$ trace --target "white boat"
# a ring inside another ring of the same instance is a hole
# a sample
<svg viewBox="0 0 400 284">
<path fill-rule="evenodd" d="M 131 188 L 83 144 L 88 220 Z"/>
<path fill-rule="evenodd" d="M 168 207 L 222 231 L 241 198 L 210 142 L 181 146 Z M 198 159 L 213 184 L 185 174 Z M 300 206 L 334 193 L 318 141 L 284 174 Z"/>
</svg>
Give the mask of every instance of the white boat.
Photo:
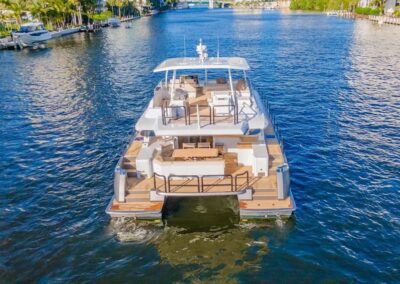
<svg viewBox="0 0 400 284">
<path fill-rule="evenodd" d="M 279 216 L 290 216 L 296 207 L 290 187 L 289 167 L 283 149 L 282 141 L 274 126 L 268 103 L 262 102 L 257 91 L 253 88 L 247 73 L 250 68 L 246 60 L 239 57 L 208 57 L 206 46 L 201 41 L 197 48 L 198 57 L 171 58 L 164 61 L 154 69 L 154 73 L 163 73 L 162 80 L 154 87 L 154 96 L 135 126 L 136 133 L 117 163 L 114 176 L 114 194 L 107 207 L 106 213 L 113 217 L 131 217 L 139 219 L 161 219 L 163 205 L 167 199 L 177 197 L 204 197 L 237 196 L 241 218 L 263 218 Z"/>
<path fill-rule="evenodd" d="M 120 20 L 114 17 L 110 18 L 108 20 L 108 25 L 111 27 L 120 27 L 121 23 Z"/>
<path fill-rule="evenodd" d="M 176 9 L 188 9 L 189 7 L 188 3 L 186 1 L 184 2 L 178 2 L 176 5 Z"/>
<path fill-rule="evenodd" d="M 149 10 L 149 15 L 151 16 L 155 15 L 159 13 L 159 10 L 153 7 Z"/>
<path fill-rule="evenodd" d="M 33 46 L 44 42 L 50 39 L 51 39 L 51 35 L 45 28 L 43 24 L 43 23 L 38 22 L 36 23 L 33 22 L 22 25 L 19 31 L 14 33 L 13 32 L 13 37 L 16 42 L 24 47 Z"/>
<path fill-rule="evenodd" d="M 327 14 L 325 15 L 330 16 L 338 16 L 338 12 L 334 11 L 329 11 L 325 13 Z"/>
</svg>

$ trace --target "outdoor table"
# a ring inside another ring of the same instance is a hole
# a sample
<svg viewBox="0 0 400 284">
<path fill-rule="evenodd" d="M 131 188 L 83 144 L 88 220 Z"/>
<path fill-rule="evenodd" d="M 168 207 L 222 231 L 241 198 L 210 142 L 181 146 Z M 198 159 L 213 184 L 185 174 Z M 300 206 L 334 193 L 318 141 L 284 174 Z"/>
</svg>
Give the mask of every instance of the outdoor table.
<svg viewBox="0 0 400 284">
<path fill-rule="evenodd" d="M 209 158 L 218 157 L 218 149 L 214 148 L 196 148 L 194 149 L 177 149 L 173 151 L 172 157 L 175 158 Z"/>
</svg>

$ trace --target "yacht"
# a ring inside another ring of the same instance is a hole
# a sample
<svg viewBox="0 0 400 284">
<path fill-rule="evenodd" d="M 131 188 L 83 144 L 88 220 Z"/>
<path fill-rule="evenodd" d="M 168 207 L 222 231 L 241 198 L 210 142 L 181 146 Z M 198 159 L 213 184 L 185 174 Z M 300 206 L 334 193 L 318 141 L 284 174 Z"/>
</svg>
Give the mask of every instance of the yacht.
<svg viewBox="0 0 400 284">
<path fill-rule="evenodd" d="M 338 12 L 334 11 L 329 11 L 325 13 L 327 14 L 325 15 L 330 16 L 338 16 Z"/>
<path fill-rule="evenodd" d="M 114 17 L 112 17 L 108 19 L 108 25 L 111 27 L 115 27 L 113 28 L 120 27 L 121 23 L 120 20 Z"/>
<path fill-rule="evenodd" d="M 164 204 L 169 198 L 180 197 L 204 197 L 237 196 L 241 219 L 290 216 L 297 207 L 290 189 L 289 168 L 283 148 L 282 140 L 276 128 L 267 103 L 262 102 L 257 91 L 253 88 L 247 73 L 250 68 L 246 59 L 238 57 L 209 57 L 206 46 L 201 41 L 196 48 L 198 57 L 171 58 L 164 61 L 154 69 L 154 73 L 161 73 L 162 80 L 156 84 L 152 99 L 135 125 L 135 133 L 117 163 L 114 175 L 114 193 L 106 209 L 106 213 L 113 217 L 132 217 L 138 219 L 160 219 Z"/>
<path fill-rule="evenodd" d="M 159 10 L 156 8 L 152 6 L 143 6 L 142 9 L 141 14 L 144 16 L 153 16 L 159 13 Z"/>
<path fill-rule="evenodd" d="M 189 7 L 188 3 L 185 1 L 183 2 L 178 2 L 176 5 L 176 9 L 180 10 L 181 9 L 188 9 Z"/>
<path fill-rule="evenodd" d="M 45 28 L 43 24 L 44 23 L 39 22 L 35 23 L 33 22 L 31 23 L 23 24 L 20 28 L 20 30 L 14 33 L 13 32 L 13 37 L 16 42 L 24 47 L 33 46 L 37 44 L 39 44 L 51 39 L 51 35 Z"/>
</svg>

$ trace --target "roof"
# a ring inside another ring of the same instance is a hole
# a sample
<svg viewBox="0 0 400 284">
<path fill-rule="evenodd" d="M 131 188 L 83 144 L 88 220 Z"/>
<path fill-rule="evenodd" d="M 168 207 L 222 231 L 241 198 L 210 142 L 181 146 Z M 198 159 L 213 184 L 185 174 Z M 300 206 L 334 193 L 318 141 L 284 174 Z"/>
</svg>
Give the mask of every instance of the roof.
<svg viewBox="0 0 400 284">
<path fill-rule="evenodd" d="M 198 57 L 186 57 L 182 58 L 173 58 L 165 60 L 154 69 L 154 72 L 160 72 L 172 70 L 179 70 L 202 69 L 221 69 L 244 70 L 249 70 L 250 68 L 246 60 L 246 59 L 238 57 L 212 57 L 208 58 L 202 63 Z"/>
</svg>

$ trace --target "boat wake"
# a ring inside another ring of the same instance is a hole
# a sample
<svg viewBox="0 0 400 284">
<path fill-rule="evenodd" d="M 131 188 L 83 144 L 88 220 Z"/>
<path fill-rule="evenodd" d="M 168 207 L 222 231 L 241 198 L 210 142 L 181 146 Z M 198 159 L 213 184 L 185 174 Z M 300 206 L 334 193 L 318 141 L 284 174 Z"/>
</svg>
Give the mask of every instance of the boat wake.
<svg viewBox="0 0 400 284">
<path fill-rule="evenodd" d="M 163 226 L 161 222 L 154 222 L 138 221 L 131 218 L 116 218 L 111 220 L 110 226 L 111 228 L 111 233 L 115 235 L 116 239 L 121 242 L 125 242 L 146 243 L 155 238 L 161 234 L 163 230 Z"/>
</svg>

